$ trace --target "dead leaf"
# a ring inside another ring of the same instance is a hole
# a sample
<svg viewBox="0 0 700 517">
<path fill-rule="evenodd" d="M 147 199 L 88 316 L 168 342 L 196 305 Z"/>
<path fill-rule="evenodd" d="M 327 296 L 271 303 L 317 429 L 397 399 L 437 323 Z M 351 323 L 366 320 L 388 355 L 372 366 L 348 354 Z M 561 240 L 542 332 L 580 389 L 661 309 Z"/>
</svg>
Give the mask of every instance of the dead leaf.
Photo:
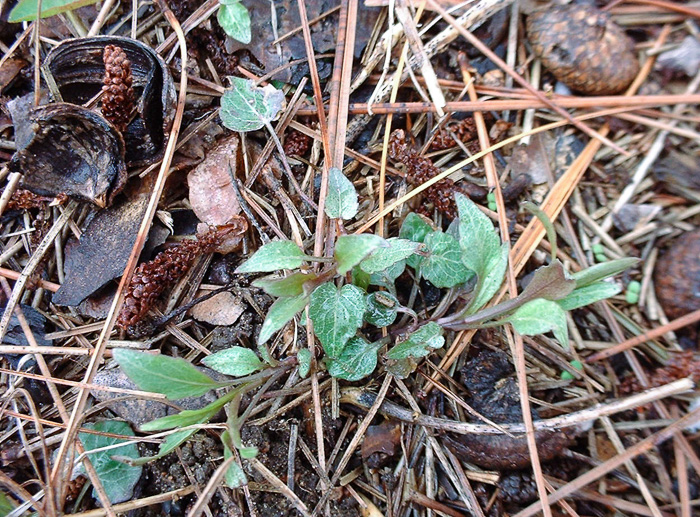
<svg viewBox="0 0 700 517">
<path fill-rule="evenodd" d="M 232 183 L 232 178 L 236 172 L 239 153 L 239 138 L 235 134 L 222 141 L 209 152 L 203 162 L 188 174 L 189 196 L 190 203 L 196 215 L 201 221 L 209 225 L 216 226 L 227 224 L 242 211 Z"/>
<path fill-rule="evenodd" d="M 239 250 L 248 227 L 247 220 L 241 216 L 236 216 L 225 226 L 231 231 L 227 231 L 222 238 L 221 242 L 214 251 L 221 254 L 227 254 Z M 205 234 L 211 227 L 204 223 L 200 223 L 197 227 L 197 234 Z"/>
<path fill-rule="evenodd" d="M 0 67 L 0 92 L 2 92 L 13 83 L 23 68 L 24 68 L 29 64 L 26 60 L 19 58 L 10 58 L 5 61 L 2 67 Z"/>
<path fill-rule="evenodd" d="M 400 425 L 396 422 L 386 421 L 379 425 L 369 426 L 367 430 L 363 441 L 361 450 L 363 459 L 366 460 L 373 454 L 379 453 L 391 456 L 395 455 L 398 451 L 401 437 L 401 430 Z"/>
</svg>

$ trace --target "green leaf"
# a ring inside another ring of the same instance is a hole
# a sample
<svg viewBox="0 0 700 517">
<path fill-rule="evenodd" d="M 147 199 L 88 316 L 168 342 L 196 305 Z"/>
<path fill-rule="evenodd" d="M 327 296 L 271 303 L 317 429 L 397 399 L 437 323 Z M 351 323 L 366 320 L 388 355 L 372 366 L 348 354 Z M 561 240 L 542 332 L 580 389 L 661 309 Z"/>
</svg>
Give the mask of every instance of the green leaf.
<svg viewBox="0 0 700 517">
<path fill-rule="evenodd" d="M 382 247 L 376 250 L 360 263 L 360 267 L 367 273 L 377 273 L 387 269 L 396 263 L 406 259 L 415 253 L 421 247 L 421 243 L 414 242 L 407 239 L 391 238 L 386 241 L 389 247 Z"/>
<path fill-rule="evenodd" d="M 363 318 L 369 323 L 378 327 L 384 327 L 393 323 L 397 316 L 397 309 L 400 305 L 397 298 L 388 292 L 381 291 L 370 294 L 366 297 L 366 311 Z"/>
<path fill-rule="evenodd" d="M 0 515 L 5 516 L 9 514 L 13 510 L 16 508 L 16 505 L 8 495 L 0 491 Z"/>
<path fill-rule="evenodd" d="M 379 346 L 375 344 L 371 344 L 361 337 L 353 337 L 347 343 L 340 356 L 336 359 L 332 359 L 326 360 L 329 364 L 328 370 L 331 376 L 349 381 L 357 381 L 371 374 L 377 366 L 377 351 Z"/>
<path fill-rule="evenodd" d="M 433 232 L 426 237 L 425 242 L 429 255 L 422 260 L 421 267 L 421 275 L 437 288 L 452 287 L 463 283 L 473 276 L 473 272 L 466 267 L 461 259 L 462 252 L 456 239 L 450 235 L 439 232 Z"/>
<path fill-rule="evenodd" d="M 523 335 L 532 335 L 541 334 L 552 331 L 555 337 L 563 347 L 568 348 L 568 330 L 565 312 L 556 302 L 544 299 L 535 299 L 523 305 L 505 320 L 511 323 L 517 332 Z"/>
<path fill-rule="evenodd" d="M 246 261 L 237 268 L 235 273 L 270 272 L 283 269 L 294 269 L 300 267 L 305 260 L 311 260 L 293 241 L 274 241 L 264 245 L 260 248 Z"/>
<path fill-rule="evenodd" d="M 427 355 L 435 349 L 441 348 L 445 342 L 443 335 L 443 330 L 441 326 L 434 322 L 429 322 L 408 336 L 406 340 L 400 343 L 387 352 L 387 358 L 394 360 L 402 360 L 410 357 L 417 358 L 423 357 Z"/>
<path fill-rule="evenodd" d="M 406 265 L 406 260 L 402 260 L 397 262 L 385 270 L 375 273 L 370 276 L 370 284 L 373 285 L 383 286 L 389 289 L 394 290 L 393 284 L 398 277 L 404 272 Z"/>
<path fill-rule="evenodd" d="M 343 275 L 349 271 L 374 251 L 381 246 L 386 246 L 386 240 L 379 236 L 371 234 L 362 234 L 358 235 L 346 235 L 338 237 L 335 247 L 334 256 L 337 263 L 338 274 Z"/>
<path fill-rule="evenodd" d="M 220 387 L 219 383 L 203 373 L 190 363 L 181 358 L 174 358 L 162 355 L 153 355 L 148 353 L 126 349 L 114 349 L 113 357 L 127 376 L 142 390 L 164 394 L 170 400 L 201 396 L 211 390 Z"/>
<path fill-rule="evenodd" d="M 620 293 L 622 289 L 618 284 L 612 282 L 600 281 L 577 288 L 565 297 L 557 301 L 558 305 L 565 311 L 576 309 L 611 297 Z"/>
<path fill-rule="evenodd" d="M 468 314 L 473 314 L 486 304 L 496 293 L 502 284 L 504 279 L 508 263 L 508 258 L 509 252 L 507 244 L 501 245 L 500 254 L 493 256 L 486 267 L 486 271 L 478 278 L 478 282 L 475 290 L 476 294 L 469 306 Z"/>
<path fill-rule="evenodd" d="M 197 424 L 202 424 L 207 422 L 230 400 L 230 394 L 226 396 L 219 398 L 202 408 L 194 410 L 184 410 L 179 413 L 173 415 L 169 415 L 146 423 L 141 426 L 141 430 L 148 432 L 184 427 Z"/>
<path fill-rule="evenodd" d="M 531 280 L 519 296 L 521 300 L 532 300 L 536 298 L 543 298 L 547 300 L 557 300 L 563 298 L 573 291 L 576 286 L 576 281 L 570 278 L 559 261 L 555 260 L 549 265 L 540 267 L 535 271 Z"/>
<path fill-rule="evenodd" d="M 99 0 L 43 0 L 41 8 L 41 18 L 47 18 L 65 12 L 96 3 Z M 21 0 L 11 11 L 8 18 L 8 22 L 13 23 L 28 21 L 32 21 L 36 19 L 37 9 L 38 4 L 37 0 Z"/>
<path fill-rule="evenodd" d="M 136 443 L 132 443 L 118 447 L 90 454 L 89 458 L 104 488 L 110 503 L 115 504 L 130 500 L 133 494 L 133 489 L 141 477 L 142 467 L 128 464 L 111 458 L 117 456 L 136 460 L 140 457 Z M 134 436 L 134 433 L 128 423 L 115 420 L 105 420 L 93 424 L 91 423 L 84 424 L 84 428 L 106 433 L 117 434 L 127 436 Z M 80 437 L 86 452 L 121 443 L 126 439 L 109 437 L 90 433 L 80 433 Z M 96 499 L 98 494 L 93 488 L 93 494 Z"/>
<path fill-rule="evenodd" d="M 258 451 L 257 447 L 242 447 L 239 450 L 240 457 L 246 459 L 251 459 L 256 457 L 258 453 Z"/>
<path fill-rule="evenodd" d="M 370 284 L 371 280 L 371 276 L 360 268 L 359 266 L 355 266 L 352 270 L 351 277 L 352 275 L 352 284 L 366 291 Z"/>
<path fill-rule="evenodd" d="M 353 218 L 357 213 L 359 205 L 357 192 L 354 186 L 342 172 L 338 167 L 331 167 L 329 170 L 328 191 L 325 202 L 325 212 L 328 217 L 332 219 L 336 219 L 340 218 L 346 220 Z"/>
<path fill-rule="evenodd" d="M 226 89 L 221 99 L 220 117 L 226 127 L 234 131 L 245 132 L 257 130 L 276 119 L 284 105 L 284 93 L 270 85 L 263 87 L 256 87 L 254 81 L 237 77 L 229 77 L 233 87 Z"/>
<path fill-rule="evenodd" d="M 263 368 L 264 364 L 257 356 L 253 350 L 238 346 L 234 346 L 230 348 L 225 349 L 206 357 L 202 362 L 210 368 L 223 374 L 238 377 L 248 375 Z"/>
<path fill-rule="evenodd" d="M 262 289 L 268 294 L 275 297 L 288 296 L 296 296 L 303 293 L 303 286 L 305 282 L 315 280 L 318 276 L 314 273 L 305 274 L 301 272 L 296 272 L 286 277 L 270 276 L 257 279 L 251 283 L 254 286 Z"/>
<path fill-rule="evenodd" d="M 426 236 L 435 230 L 423 217 L 416 213 L 411 212 L 407 215 L 403 222 L 399 231 L 399 237 L 405 239 L 420 243 L 424 242 Z"/>
<path fill-rule="evenodd" d="M 234 460 L 228 469 L 225 475 L 225 481 L 228 487 L 232 489 L 241 487 L 247 484 L 247 477 L 236 461 Z M 229 443 L 231 443 L 230 434 L 228 430 L 225 430 L 222 434 L 221 438 L 224 446 L 224 460 L 227 460 L 233 456 Z"/>
<path fill-rule="evenodd" d="M 476 273 L 479 278 L 485 278 L 489 264 L 501 256 L 501 242 L 492 222 L 478 207 L 478 206 L 462 194 L 456 193 L 455 197 L 458 209 L 460 224 L 459 222 L 460 245 L 462 252 L 462 260 L 465 266 Z"/>
<path fill-rule="evenodd" d="M 434 231 L 434 228 L 421 216 L 415 213 L 409 213 L 403 222 L 399 232 L 399 237 L 405 239 L 420 243 L 424 242 L 426 236 Z M 406 259 L 406 263 L 411 267 L 415 269 L 418 267 L 423 258 L 421 255 L 411 255 Z"/>
<path fill-rule="evenodd" d="M 309 308 L 309 314 L 314 326 L 314 331 L 322 345 L 327 356 L 331 358 L 338 358 L 349 339 L 354 336 L 358 328 L 362 325 L 365 308 L 364 292 L 353 285 L 345 285 L 339 291 L 333 283 L 329 282 L 320 286 L 312 293 Z"/>
<path fill-rule="evenodd" d="M 251 39 L 251 20 L 248 11 L 240 1 L 220 0 L 220 7 L 217 16 L 217 20 L 227 35 L 240 42 L 246 44 L 250 43 Z"/>
<path fill-rule="evenodd" d="M 297 351 L 297 359 L 299 367 L 299 374 L 303 379 L 308 375 L 310 370 L 312 357 L 311 351 L 307 348 L 303 348 Z"/>
<path fill-rule="evenodd" d="M 265 343 L 276 331 L 280 329 L 296 315 L 300 311 L 306 307 L 309 299 L 307 295 L 302 294 L 294 297 L 283 297 L 278 299 L 269 309 L 258 338 L 258 344 Z"/>
<path fill-rule="evenodd" d="M 576 282 L 577 288 L 583 287 L 608 277 L 613 276 L 627 269 L 636 265 L 641 261 L 637 258 L 628 257 L 620 259 L 613 260 L 593 265 L 581 271 L 571 274 L 571 276 Z"/>
<path fill-rule="evenodd" d="M 160 446 L 157 454 L 153 456 L 142 457 L 129 463 L 133 465 L 142 465 L 154 461 L 163 457 L 170 453 L 183 443 L 198 431 L 198 429 L 187 429 L 189 430 L 177 431 L 167 436 Z"/>
</svg>

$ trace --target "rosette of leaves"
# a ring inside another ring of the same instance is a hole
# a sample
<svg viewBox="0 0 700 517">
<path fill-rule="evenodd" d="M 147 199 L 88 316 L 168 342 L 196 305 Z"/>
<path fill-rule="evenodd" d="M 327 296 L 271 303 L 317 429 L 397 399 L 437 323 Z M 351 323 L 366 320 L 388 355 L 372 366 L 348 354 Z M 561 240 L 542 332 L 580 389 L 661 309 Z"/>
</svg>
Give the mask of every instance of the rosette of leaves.
<svg viewBox="0 0 700 517">
<path fill-rule="evenodd" d="M 373 235 L 347 235 L 338 237 L 331 260 L 311 257 L 291 241 L 272 242 L 262 247 L 238 269 L 238 274 L 290 270 L 285 276 L 274 275 L 255 280 L 253 284 L 277 299 L 269 310 L 257 341 L 262 345 L 306 307 L 316 336 L 324 351 L 326 365 L 332 376 L 353 381 L 367 376 L 376 368 L 378 351 L 385 345 L 383 341 L 372 343 L 366 339 L 365 324 L 383 327 L 394 324 L 398 312 L 413 312 L 399 304 L 394 283 L 407 267 L 437 287 L 454 290 L 462 305 L 457 311 L 434 322 L 413 324 L 405 338 L 388 351 L 384 357 L 386 366 L 396 375 L 405 376 L 415 369 L 418 360 L 444 344 L 443 330 L 457 330 L 510 323 L 521 334 L 530 335 L 551 332 L 564 347 L 569 346 L 565 312 L 612 296 L 620 291 L 619 285 L 603 280 L 635 263 L 637 259 L 622 259 L 570 275 L 557 259 L 536 271 L 528 285 L 517 297 L 488 308 L 483 308 L 499 290 L 504 280 L 508 261 L 508 247 L 502 243 L 490 219 L 468 198 L 457 194 L 456 202 L 460 218 L 445 232 L 435 228 L 418 214 L 409 214 L 402 224 L 398 237 L 386 239 Z M 329 190 L 331 216 L 338 217 L 353 217 L 355 208 L 348 194 L 351 190 L 337 171 L 334 186 Z M 302 264 L 319 259 L 327 265 L 319 273 L 302 270 Z M 348 272 L 353 282 L 346 282 Z"/>
</svg>

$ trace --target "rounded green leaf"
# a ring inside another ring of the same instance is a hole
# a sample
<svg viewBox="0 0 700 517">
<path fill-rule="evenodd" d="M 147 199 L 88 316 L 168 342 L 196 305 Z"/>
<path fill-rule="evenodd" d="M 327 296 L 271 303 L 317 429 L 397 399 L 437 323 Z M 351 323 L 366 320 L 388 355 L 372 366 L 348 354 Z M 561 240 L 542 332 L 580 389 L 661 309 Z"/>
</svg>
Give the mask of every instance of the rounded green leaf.
<svg viewBox="0 0 700 517">
<path fill-rule="evenodd" d="M 405 239 L 420 243 L 424 242 L 426 236 L 430 233 L 434 231 L 434 229 L 423 217 L 416 213 L 411 212 L 405 218 L 399 231 L 399 237 Z"/>
<path fill-rule="evenodd" d="M 244 132 L 257 130 L 277 118 L 284 105 L 284 93 L 270 85 L 263 87 L 256 87 L 254 81 L 237 77 L 229 77 L 233 87 L 226 89 L 221 99 L 220 117 L 224 125 L 233 131 Z"/>
<path fill-rule="evenodd" d="M 369 323 L 378 327 L 384 327 L 392 324 L 395 320 L 398 314 L 397 309 L 400 305 L 397 298 L 390 293 L 382 291 L 369 294 L 366 298 L 366 311 L 363 318 Z"/>
<path fill-rule="evenodd" d="M 334 256 L 337 263 L 337 269 L 339 274 L 343 275 L 349 271 L 376 250 L 382 246 L 386 246 L 387 241 L 379 236 L 371 234 L 362 234 L 358 235 L 345 235 L 338 238 L 335 247 Z"/>
<path fill-rule="evenodd" d="M 325 201 L 325 212 L 328 217 L 332 219 L 342 219 L 347 220 L 353 218 L 357 213 L 359 205 L 357 192 L 353 184 L 342 172 L 338 167 L 332 167 L 329 169 L 328 192 Z"/>
<path fill-rule="evenodd" d="M 376 367 L 377 361 L 377 345 L 368 343 L 366 340 L 360 337 L 353 337 L 347 343 L 341 355 L 336 359 L 332 359 L 328 360 L 329 366 L 328 370 L 331 376 L 349 381 L 357 381 L 371 374 Z"/>
<path fill-rule="evenodd" d="M 310 370 L 312 356 L 311 351 L 307 348 L 301 348 L 297 353 L 297 359 L 299 367 L 299 374 L 303 379 L 307 376 Z"/>
<path fill-rule="evenodd" d="M 425 242 L 429 254 L 421 263 L 421 275 L 436 287 L 443 288 L 453 287 L 463 283 L 470 279 L 475 274 L 462 263 L 462 251 L 457 241 L 453 236 L 440 232 L 433 232 L 426 237 Z"/>
<path fill-rule="evenodd" d="M 235 376 L 245 376 L 263 368 L 264 365 L 252 350 L 238 346 L 235 346 L 227 349 L 222 350 L 207 357 L 203 360 L 203 363 L 214 370 L 226 375 Z"/>
<path fill-rule="evenodd" d="M 501 242 L 492 222 L 479 208 L 476 204 L 464 195 L 457 193 L 455 198 L 458 209 L 460 222 L 459 226 L 460 246 L 463 252 L 462 259 L 466 267 L 473 271 L 480 277 L 485 275 L 488 264 L 500 255 Z"/>
<path fill-rule="evenodd" d="M 443 335 L 443 330 L 441 326 L 434 322 L 429 322 L 408 336 L 406 340 L 398 344 L 387 352 L 387 358 L 394 360 L 402 360 L 410 357 L 414 358 L 418 358 L 426 356 L 433 350 L 443 346 L 445 342 Z"/>
<path fill-rule="evenodd" d="M 123 457 L 135 460 L 140 457 L 136 443 L 132 443 L 118 447 L 90 454 L 89 458 L 104 488 L 110 503 L 115 504 L 130 500 L 133 494 L 133 490 L 141 476 L 142 466 L 133 466 L 111 458 L 114 457 Z M 84 428 L 105 433 L 116 434 L 126 436 L 134 436 L 134 433 L 128 423 L 115 420 L 107 420 L 94 423 L 84 424 Z M 84 447 L 86 452 L 114 445 L 126 441 L 125 439 L 89 433 L 80 433 L 79 437 Z M 96 492 L 93 488 L 94 498 L 98 497 Z M 80 469 L 84 472 L 82 465 Z"/>
<path fill-rule="evenodd" d="M 366 272 L 371 274 L 380 272 L 385 270 L 397 263 L 408 258 L 412 255 L 421 247 L 421 243 L 415 242 L 405 239 L 391 238 L 387 240 L 388 247 L 381 247 L 373 252 L 365 259 L 360 263 L 360 267 Z"/>
<path fill-rule="evenodd" d="M 273 241 L 263 246 L 254 253 L 254 255 L 236 269 L 236 273 L 270 272 L 282 269 L 294 269 L 300 267 L 304 261 L 309 259 L 299 247 L 293 241 Z"/>
<path fill-rule="evenodd" d="M 555 337 L 563 347 L 568 348 L 568 330 L 565 311 L 554 301 L 538 298 L 523 305 L 507 318 L 517 332 L 523 335 L 532 335 L 541 334 L 552 331 Z"/>
<path fill-rule="evenodd" d="M 328 282 L 315 289 L 311 296 L 309 307 L 309 315 L 313 323 L 314 331 L 322 345 L 327 356 L 334 358 L 339 357 L 348 340 L 355 334 L 358 328 L 362 325 L 365 308 L 364 292 L 353 285 L 345 285 L 339 291 L 333 283 Z"/>
<path fill-rule="evenodd" d="M 217 20 L 227 35 L 240 42 L 246 44 L 250 43 L 251 39 L 251 21 L 250 16 L 244 5 L 239 1 L 224 0 L 220 2 L 221 5 L 217 14 Z"/>
</svg>

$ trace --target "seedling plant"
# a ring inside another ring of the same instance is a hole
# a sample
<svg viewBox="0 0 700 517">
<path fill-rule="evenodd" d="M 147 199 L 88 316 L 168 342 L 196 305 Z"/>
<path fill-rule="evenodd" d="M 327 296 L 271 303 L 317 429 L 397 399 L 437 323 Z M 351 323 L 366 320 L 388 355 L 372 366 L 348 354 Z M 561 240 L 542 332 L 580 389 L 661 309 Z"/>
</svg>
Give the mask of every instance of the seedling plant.
<svg viewBox="0 0 700 517">
<path fill-rule="evenodd" d="M 232 379 L 225 381 L 214 380 L 186 360 L 123 349 L 115 350 L 114 357 L 126 374 L 143 390 L 161 393 L 171 400 L 199 396 L 213 389 L 232 388 L 203 409 L 187 410 L 142 425 L 144 431 L 171 431 L 155 457 L 141 458 L 137 463 L 163 456 L 188 439 L 226 406 L 228 415 L 227 431 L 221 435 L 227 458 L 236 452 L 243 458 L 256 456 L 257 450 L 242 445 L 239 432 L 244 419 L 237 414 L 240 396 L 296 366 L 304 377 L 312 366 L 312 350 L 305 348 L 279 362 L 271 357 L 265 344 L 300 313 L 309 320 L 323 352 L 317 364 L 337 380 L 358 381 L 372 374 L 380 363 L 385 370 L 402 379 L 414 372 L 420 360 L 445 344 L 444 332 L 509 324 L 522 336 L 551 332 L 562 347 L 569 347 L 566 312 L 619 294 L 621 287 L 607 279 L 636 263 L 636 258 L 607 261 L 570 275 L 556 256 L 533 273 L 530 280 L 517 297 L 487 307 L 504 282 L 508 258 L 508 245 L 502 243 L 489 217 L 464 195 L 455 194 L 459 217 L 444 232 L 413 212 L 404 219 L 398 236 L 386 239 L 372 234 L 342 235 L 336 238 L 332 257 L 311 257 L 292 241 L 274 241 L 264 245 L 237 269 L 238 274 L 274 273 L 254 280 L 253 284 L 275 299 L 257 337 L 258 350 L 235 346 L 207 356 L 202 364 Z M 416 280 L 423 279 L 444 291 L 443 301 L 431 315 L 417 313 L 400 303 L 395 282 L 407 269 Z M 352 219 L 358 210 L 357 193 L 349 180 L 337 169 L 331 169 L 325 215 L 335 219 Z M 240 467 L 234 460 L 226 473 L 226 480 L 230 487 L 240 486 L 246 479 Z M 382 338 L 377 329 L 387 329 Z"/>
</svg>

